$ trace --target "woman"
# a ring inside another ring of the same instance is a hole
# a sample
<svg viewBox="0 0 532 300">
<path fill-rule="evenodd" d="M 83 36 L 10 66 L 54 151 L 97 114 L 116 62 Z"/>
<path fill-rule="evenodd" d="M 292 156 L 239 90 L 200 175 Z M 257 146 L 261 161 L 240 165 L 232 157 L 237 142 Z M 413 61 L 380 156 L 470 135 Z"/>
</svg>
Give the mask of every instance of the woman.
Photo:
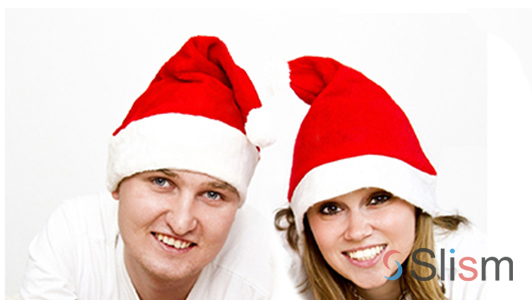
<svg viewBox="0 0 532 300">
<path fill-rule="evenodd" d="M 463 231 L 467 220 L 460 216 L 436 216 L 435 191 L 436 172 L 422 150 L 418 140 L 405 114 L 382 88 L 357 71 L 328 58 L 303 57 L 290 62 L 290 85 L 297 95 L 311 106 L 301 125 L 295 144 L 289 191 L 290 208 L 279 211 L 276 216 L 276 225 L 279 230 L 285 230 L 288 244 L 301 255 L 307 278 L 301 282 L 302 291 L 312 292 L 315 299 L 479 299 L 483 283 L 472 283 L 444 278 L 447 267 L 438 275 L 429 265 L 441 267 L 430 253 L 440 254 L 440 249 L 435 249 L 435 241 L 447 240 L 453 246 L 465 237 L 444 233 Z"/>
</svg>

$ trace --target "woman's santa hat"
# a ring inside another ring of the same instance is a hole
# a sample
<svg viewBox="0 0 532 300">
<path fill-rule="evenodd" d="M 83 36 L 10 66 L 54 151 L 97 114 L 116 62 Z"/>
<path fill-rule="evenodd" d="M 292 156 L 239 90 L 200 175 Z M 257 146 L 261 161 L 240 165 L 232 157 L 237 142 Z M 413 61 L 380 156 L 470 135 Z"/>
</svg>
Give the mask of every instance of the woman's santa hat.
<svg viewBox="0 0 532 300">
<path fill-rule="evenodd" d="M 216 37 L 197 36 L 189 39 L 179 51 L 164 64 L 147 89 L 134 103 L 123 123 L 112 135 L 109 146 L 107 188 L 111 191 L 116 190 L 121 180 L 139 172 L 162 169 L 175 169 L 192 171 L 206 174 L 231 184 L 239 192 L 241 200 L 245 199 L 247 188 L 259 158 L 259 147 L 265 147 L 271 140 L 268 136 L 261 136 L 261 121 L 250 119 L 259 118 L 258 113 L 261 103 L 253 85 L 245 71 L 235 64 L 225 44 Z"/>
<path fill-rule="evenodd" d="M 436 208 L 435 201 L 436 172 L 424 153 L 409 121 L 401 109 L 382 88 L 357 71 L 330 58 L 314 57 L 301 57 L 290 62 L 290 86 L 301 99 L 311 106 L 300 127 L 295 144 L 288 196 L 296 218 L 296 225 L 300 234 L 303 230 L 303 218 L 308 209 L 315 204 L 365 187 L 374 187 L 386 190 L 433 215 Z"/>
</svg>

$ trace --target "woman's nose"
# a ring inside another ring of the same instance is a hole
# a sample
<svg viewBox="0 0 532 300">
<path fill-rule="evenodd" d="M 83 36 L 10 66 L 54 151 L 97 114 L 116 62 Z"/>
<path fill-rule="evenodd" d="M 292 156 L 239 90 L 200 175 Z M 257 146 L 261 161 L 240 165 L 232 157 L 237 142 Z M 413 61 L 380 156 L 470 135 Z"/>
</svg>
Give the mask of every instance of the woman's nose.
<svg viewBox="0 0 532 300">
<path fill-rule="evenodd" d="M 345 239 L 350 240 L 356 241 L 360 241 L 367 237 L 371 235 L 373 231 L 373 225 L 372 227 L 371 217 L 359 212 L 355 212 L 351 211 L 349 215 L 347 221 L 348 222 L 345 233 Z"/>
</svg>

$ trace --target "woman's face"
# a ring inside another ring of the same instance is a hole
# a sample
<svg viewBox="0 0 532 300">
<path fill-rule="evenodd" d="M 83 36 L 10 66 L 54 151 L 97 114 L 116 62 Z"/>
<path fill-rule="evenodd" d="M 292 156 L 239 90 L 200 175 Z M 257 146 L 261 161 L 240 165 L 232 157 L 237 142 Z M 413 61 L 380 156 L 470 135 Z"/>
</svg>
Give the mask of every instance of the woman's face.
<svg viewBox="0 0 532 300">
<path fill-rule="evenodd" d="M 372 289 L 381 287 L 388 281 L 385 276 L 389 277 L 394 274 L 398 267 L 394 260 L 402 264 L 410 254 L 414 245 L 416 219 L 414 206 L 403 200 L 383 190 L 375 188 L 363 188 L 342 196 L 317 203 L 308 210 L 307 215 L 310 227 L 319 248 L 326 262 L 338 273 L 362 289 Z M 383 259 L 384 254 L 392 249 L 400 252 L 390 256 L 388 264 L 389 269 L 384 266 Z"/>
</svg>

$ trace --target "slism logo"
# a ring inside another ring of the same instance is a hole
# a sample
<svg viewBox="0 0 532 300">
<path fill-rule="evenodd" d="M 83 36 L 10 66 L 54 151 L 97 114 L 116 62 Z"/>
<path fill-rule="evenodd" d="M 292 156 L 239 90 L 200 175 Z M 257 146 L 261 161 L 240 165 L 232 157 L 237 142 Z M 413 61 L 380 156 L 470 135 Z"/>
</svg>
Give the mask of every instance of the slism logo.
<svg viewBox="0 0 532 300">
<path fill-rule="evenodd" d="M 481 280 L 486 282 L 488 263 L 493 262 L 490 266 L 495 266 L 495 280 L 500 281 L 500 267 L 502 262 L 507 262 L 509 277 L 508 275 L 509 281 L 513 281 L 513 260 L 509 257 L 503 257 L 499 259 L 495 257 L 482 257 L 480 263 Z M 436 266 L 430 263 L 418 259 L 417 255 L 422 252 L 427 253 L 431 258 L 435 258 L 435 254 L 432 250 L 425 248 L 418 248 L 412 254 L 412 262 L 422 267 L 430 268 L 430 276 L 423 277 L 419 276 L 414 270 L 411 270 L 411 274 L 416 280 L 423 281 L 427 281 L 433 279 L 437 274 Z M 458 264 L 465 273 L 459 273 L 458 276 L 462 281 L 471 281 L 477 279 L 479 272 L 475 266 L 477 264 L 477 260 L 473 257 L 465 256 L 460 259 Z M 446 268 L 445 249 L 441 249 L 440 262 L 441 280 L 445 280 L 446 275 L 445 272 Z M 401 253 L 396 250 L 389 250 L 383 257 L 383 261 L 384 265 L 387 269 L 391 270 L 388 264 L 388 261 L 391 255 Z M 389 280 L 396 280 L 401 276 L 403 272 L 401 264 L 398 261 L 394 260 L 398 267 L 397 272 L 391 277 L 383 276 Z M 451 256 L 450 259 L 450 272 L 449 276 L 451 281 L 455 281 L 455 258 Z M 454 249 L 450 249 L 449 253 L 453 254 L 457 251 Z"/>
<path fill-rule="evenodd" d="M 385 276 L 383 276 L 389 280 L 395 280 L 399 278 L 402 274 L 402 267 L 400 263 L 398 261 L 394 260 L 398 267 L 396 274 L 390 277 Z M 386 268 L 389 269 L 388 262 L 389 257 L 393 254 L 400 253 L 399 251 L 395 250 L 391 250 L 387 252 L 386 252 L 383 258 L 383 262 Z"/>
</svg>

